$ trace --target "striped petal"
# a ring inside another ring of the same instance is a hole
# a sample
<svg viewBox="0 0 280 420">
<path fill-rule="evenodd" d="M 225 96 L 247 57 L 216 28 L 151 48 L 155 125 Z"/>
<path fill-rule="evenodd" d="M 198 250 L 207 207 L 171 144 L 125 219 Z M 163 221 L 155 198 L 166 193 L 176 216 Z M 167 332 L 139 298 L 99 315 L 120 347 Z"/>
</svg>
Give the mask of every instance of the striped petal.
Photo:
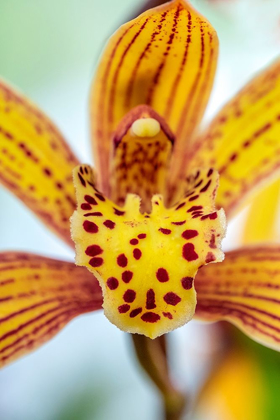
<svg viewBox="0 0 280 420">
<path fill-rule="evenodd" d="M 163 119 L 148 106 L 144 105 L 135 108 L 127 114 L 121 122 L 117 129 L 113 139 L 114 149 L 113 157 L 111 163 L 110 186 L 110 197 L 112 201 L 119 205 L 124 204 L 127 193 L 133 193 L 141 196 L 141 205 L 142 211 L 151 211 L 151 199 L 154 194 L 165 194 L 167 172 L 170 163 L 170 159 L 174 141 L 174 137 Z"/>
<path fill-rule="evenodd" d="M 225 209 L 227 216 L 231 216 L 235 213 L 254 190 L 263 186 L 274 178 L 279 176 L 280 167 L 280 61 L 279 59 L 267 69 L 259 74 L 234 97 L 219 113 L 205 133 L 197 141 L 193 149 L 191 167 L 204 166 L 213 166 L 220 172 L 220 185 L 217 200 L 217 204 Z"/>
<path fill-rule="evenodd" d="M 76 245 L 76 263 L 89 269 L 98 279 L 103 290 L 104 300 L 104 311 L 109 320 L 123 330 L 128 332 L 143 334 L 150 338 L 154 338 L 185 324 L 192 318 L 196 303 L 196 295 L 193 285 L 193 279 L 200 266 L 223 259 L 223 254 L 220 248 L 225 228 L 224 214 L 222 210 L 216 213 L 214 205 L 218 179 L 218 174 L 213 171 L 198 171 L 189 181 L 188 194 L 172 208 L 166 209 L 160 195 L 153 196 L 151 214 L 140 213 L 140 198 L 133 194 L 128 195 L 124 207 L 117 206 L 94 188 L 95 182 L 91 167 L 84 165 L 74 169 L 74 179 L 77 195 L 78 208 L 71 219 L 72 235 Z"/>
<path fill-rule="evenodd" d="M 256 198 L 252 201 L 244 226 L 242 242 L 244 244 L 260 243 L 266 241 L 270 241 L 270 242 L 279 240 L 280 206 L 280 181 L 278 178 L 277 180 L 260 192 Z"/>
<path fill-rule="evenodd" d="M 72 175 L 72 170 L 79 162 L 66 143 L 61 134 L 54 125 L 35 105 L 31 103 L 21 94 L 5 83 L 0 81 L 0 182 L 19 198 L 53 231 L 72 246 L 70 235 L 69 218 L 76 207 Z"/>
<path fill-rule="evenodd" d="M 102 300 L 101 290 L 95 278 L 84 269 L 77 268 L 74 264 L 30 254 L 15 252 L 0 253 L 0 368 L 35 349 L 50 339 L 56 334 L 73 318 L 81 314 L 101 308 Z"/>
<path fill-rule="evenodd" d="M 264 247 L 253 246 L 226 253 L 225 262 L 217 266 L 210 266 L 205 269 L 200 270 L 196 278 L 197 299 L 196 318 L 211 321 L 226 320 L 234 324 L 252 338 L 268 347 L 280 350 L 280 245 L 271 246 Z"/>
<path fill-rule="evenodd" d="M 174 0 L 166 4 L 145 12 L 136 19 L 122 26 L 112 37 L 103 54 L 91 92 L 91 114 L 92 132 L 95 160 L 100 178 L 99 183 L 100 188 L 107 194 L 107 187 L 112 134 L 120 121 L 131 109 L 138 105 L 143 104 L 149 105 L 164 118 L 176 136 L 177 141 L 175 152 L 176 164 L 174 171 L 178 172 L 178 159 L 182 160 L 185 152 L 186 144 L 201 118 L 208 100 L 213 81 L 216 65 L 218 42 L 215 31 L 207 21 L 193 9 L 189 2 L 182 0 Z"/>
</svg>

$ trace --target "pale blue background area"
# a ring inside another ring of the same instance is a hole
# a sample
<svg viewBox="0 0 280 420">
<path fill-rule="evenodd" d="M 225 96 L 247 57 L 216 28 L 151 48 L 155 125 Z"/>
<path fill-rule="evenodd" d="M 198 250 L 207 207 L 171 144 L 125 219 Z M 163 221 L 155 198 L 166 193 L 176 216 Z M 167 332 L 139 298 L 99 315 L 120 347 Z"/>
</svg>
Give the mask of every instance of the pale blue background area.
<svg viewBox="0 0 280 420">
<path fill-rule="evenodd" d="M 99 54 L 108 36 L 143 2 L 127 0 L 0 0 L 0 75 L 19 87 L 56 122 L 82 161 L 91 163 L 87 107 L 89 86 Z M 73 322 L 53 340 L 35 353 L 21 360 L 0 372 L 0 420 L 81 420 L 156 419 L 159 407 L 159 402 L 153 388 L 136 370 L 128 336 L 120 332 L 107 321 L 101 313 L 85 316 Z M 207 113 L 208 119 L 256 71 L 269 63 L 280 51 L 280 0 L 197 0 L 192 3 L 209 19 L 218 31 L 221 45 L 219 66 L 214 91 Z M 72 252 L 47 231 L 21 203 L 7 192 L 0 188 L 0 250 L 19 249 L 64 258 L 73 257 Z M 209 340 L 207 332 L 209 328 L 191 324 L 172 334 L 174 353 L 173 360 L 177 381 L 184 385 L 188 382 L 193 386 L 195 374 L 200 374 L 203 363 L 207 356 Z M 230 248 L 238 236 L 237 222 L 229 231 L 226 247 Z"/>
</svg>

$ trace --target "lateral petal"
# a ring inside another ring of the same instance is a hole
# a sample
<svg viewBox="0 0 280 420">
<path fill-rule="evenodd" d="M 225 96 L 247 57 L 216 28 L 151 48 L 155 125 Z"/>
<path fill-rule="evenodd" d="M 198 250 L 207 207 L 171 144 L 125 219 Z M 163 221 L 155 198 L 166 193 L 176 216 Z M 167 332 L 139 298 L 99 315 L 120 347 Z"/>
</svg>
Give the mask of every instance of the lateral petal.
<svg viewBox="0 0 280 420">
<path fill-rule="evenodd" d="M 0 182 L 20 199 L 53 231 L 57 234 L 71 246 L 69 218 L 76 207 L 74 189 L 72 179 L 72 170 L 79 162 L 54 124 L 33 104 L 20 93 L 4 82 L 0 80 Z"/>
<path fill-rule="evenodd" d="M 191 167 L 203 166 L 212 166 L 220 172 L 220 185 L 216 204 L 223 207 L 228 217 L 232 216 L 244 203 L 246 199 L 258 189 L 264 186 L 274 178 L 279 177 L 280 167 L 280 108 L 279 104 L 280 96 L 280 58 L 269 67 L 259 74 L 250 82 L 221 110 L 205 132 L 195 143 L 190 157 L 191 161 Z"/>
<path fill-rule="evenodd" d="M 18 252 L 2 252 L 0 256 L 0 367 L 1 367 L 32 351 L 53 337 L 73 318 L 84 313 L 100 309 L 102 304 L 102 297 L 101 290 L 96 280 L 87 270 L 77 267 L 72 263 L 47 258 L 37 255 Z"/>
<path fill-rule="evenodd" d="M 196 280 L 195 285 L 197 292 L 197 304 L 195 318 L 209 321 L 227 320 L 235 325 L 253 339 L 276 350 L 280 350 L 280 245 L 271 245 L 269 246 L 255 246 L 239 249 L 226 253 L 226 257 L 223 263 L 216 266 L 210 266 L 199 271 Z"/>
<path fill-rule="evenodd" d="M 108 171 L 111 139 L 114 131 L 121 120 L 131 109 L 138 105 L 144 104 L 150 106 L 164 118 L 174 133 L 177 140 L 174 152 L 177 159 L 170 176 L 174 177 L 179 170 L 191 135 L 201 119 L 211 90 L 216 67 L 218 48 L 218 41 L 216 33 L 208 21 L 193 9 L 189 2 L 182 0 L 174 0 L 168 3 L 147 11 L 135 19 L 122 26 L 111 38 L 104 52 L 92 87 L 90 103 L 91 109 L 92 139 L 98 176 L 99 188 L 107 194 Z"/>
</svg>

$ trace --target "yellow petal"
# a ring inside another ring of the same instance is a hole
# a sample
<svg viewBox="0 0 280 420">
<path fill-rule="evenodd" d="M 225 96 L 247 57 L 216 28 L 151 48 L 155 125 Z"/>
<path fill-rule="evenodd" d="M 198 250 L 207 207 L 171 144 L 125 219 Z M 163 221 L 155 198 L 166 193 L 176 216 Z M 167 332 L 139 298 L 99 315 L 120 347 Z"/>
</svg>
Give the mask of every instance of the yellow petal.
<svg viewBox="0 0 280 420">
<path fill-rule="evenodd" d="M 79 162 L 66 143 L 61 134 L 54 125 L 35 105 L 30 102 L 21 94 L 17 92 L 4 82 L 0 81 L 0 182 L 19 198 L 53 231 L 71 245 L 69 218 L 75 208 L 75 198 L 72 180 L 72 170 Z"/>
<path fill-rule="evenodd" d="M 84 269 L 75 267 L 75 264 L 42 257 L 37 255 L 15 252 L 0 253 L 0 367 L 5 365 L 35 349 L 50 339 L 57 333 L 73 318 L 83 313 L 100 309 L 102 301 L 101 290 L 95 278 Z"/>
<path fill-rule="evenodd" d="M 114 148 L 113 157 L 111 163 L 110 186 L 110 197 L 112 201 L 120 205 L 124 204 L 127 193 L 135 193 L 141 197 L 142 210 L 150 212 L 152 196 L 157 193 L 164 194 L 165 190 L 167 171 L 169 167 L 172 148 L 173 148 L 174 137 L 162 118 L 149 107 L 144 105 L 135 108 L 127 114 L 121 122 L 117 129 L 113 140 Z"/>
<path fill-rule="evenodd" d="M 268 347 L 280 350 L 280 245 L 271 246 L 253 246 L 226 253 L 225 262 L 216 266 L 210 266 L 199 271 L 195 284 L 197 292 L 197 300 L 196 317 L 208 321 L 227 320 L 235 325 L 252 338 Z"/>
<path fill-rule="evenodd" d="M 218 48 L 218 40 L 214 30 L 204 17 L 197 13 L 187 0 L 174 0 L 169 3 L 147 11 L 134 20 L 123 25 L 111 38 L 103 54 L 91 92 L 91 113 L 92 135 L 96 165 L 101 178 L 99 184 L 100 188 L 107 193 L 109 159 L 112 135 L 121 119 L 134 107 L 141 104 L 149 105 L 164 118 L 176 136 L 177 140 L 175 152 L 176 162 L 172 175 L 178 172 L 185 152 L 186 144 L 201 118 L 208 100 L 215 72 Z"/>
<path fill-rule="evenodd" d="M 123 331 L 144 334 L 152 339 L 184 324 L 192 318 L 196 303 L 196 295 L 193 285 L 193 279 L 199 267 L 205 264 L 224 259 L 220 245 L 224 232 L 224 214 L 222 210 L 216 212 L 214 207 L 215 193 L 217 186 L 217 173 L 212 171 L 199 171 L 189 179 L 189 188 L 186 197 L 169 210 L 164 207 L 161 196 L 155 195 L 152 200 L 152 210 L 151 214 L 139 213 L 140 199 L 137 195 L 128 195 L 124 207 L 118 207 L 94 188 L 95 182 L 91 168 L 84 165 L 74 169 L 74 181 L 76 189 L 78 208 L 71 219 L 73 239 L 76 245 L 76 263 L 89 269 L 98 279 L 103 291 L 105 316 Z"/>
<path fill-rule="evenodd" d="M 279 103 L 280 95 L 280 60 L 278 60 L 258 75 L 248 84 L 222 109 L 201 138 L 197 140 L 193 149 L 192 166 L 213 166 L 220 172 L 220 185 L 217 200 L 217 204 L 223 207 L 229 217 L 235 213 L 249 196 L 257 189 L 262 187 L 274 177 L 279 176 L 280 166 L 280 107 Z"/>
<path fill-rule="evenodd" d="M 277 180 L 260 192 L 256 198 L 252 201 L 249 212 L 244 225 L 243 244 L 249 244 L 267 241 L 274 241 L 279 240 L 280 207 L 280 182 L 277 178 Z"/>
<path fill-rule="evenodd" d="M 232 349 L 219 364 L 209 379 L 200 396 L 198 406 L 196 412 L 196 418 L 206 420 L 267 420 L 266 391 L 264 383 L 264 378 L 257 358 L 252 354 L 247 353 L 244 349 Z"/>
</svg>

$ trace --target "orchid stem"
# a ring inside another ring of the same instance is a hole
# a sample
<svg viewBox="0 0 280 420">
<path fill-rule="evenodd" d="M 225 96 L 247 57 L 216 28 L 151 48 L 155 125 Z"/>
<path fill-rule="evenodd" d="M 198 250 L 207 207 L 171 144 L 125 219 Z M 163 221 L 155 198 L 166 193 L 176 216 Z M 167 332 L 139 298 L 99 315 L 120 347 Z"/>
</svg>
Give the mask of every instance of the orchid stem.
<svg viewBox="0 0 280 420">
<path fill-rule="evenodd" d="M 140 364 L 145 371 L 156 386 L 160 392 L 163 400 L 165 420 L 181 420 L 186 405 L 186 396 L 174 387 L 170 378 L 168 367 L 166 347 L 166 339 L 164 335 L 154 340 L 152 340 L 142 335 L 133 334 L 132 338 L 138 360 Z"/>
</svg>

